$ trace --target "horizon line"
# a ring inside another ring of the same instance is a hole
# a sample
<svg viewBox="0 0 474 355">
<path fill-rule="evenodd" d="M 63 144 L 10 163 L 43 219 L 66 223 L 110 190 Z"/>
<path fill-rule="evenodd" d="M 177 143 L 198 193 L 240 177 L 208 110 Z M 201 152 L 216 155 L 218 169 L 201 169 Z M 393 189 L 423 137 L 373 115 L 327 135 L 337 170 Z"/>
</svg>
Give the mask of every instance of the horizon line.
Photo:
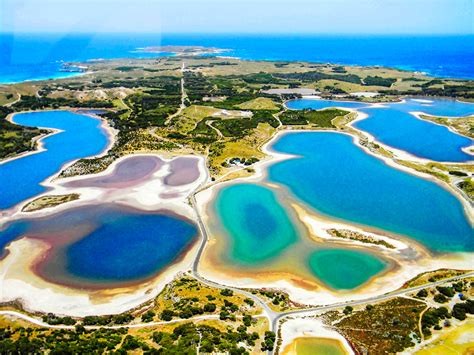
<svg viewBox="0 0 474 355">
<path fill-rule="evenodd" d="M 474 36 L 474 32 L 472 33 L 455 32 L 433 33 L 422 32 L 414 33 L 390 33 L 344 32 L 334 33 L 320 32 L 237 32 L 182 32 L 148 32 L 144 31 L 137 32 L 131 31 L 127 32 L 109 31 L 90 32 L 88 31 L 67 31 L 63 32 L 59 31 L 0 31 L 0 35 L 5 35 L 26 34 L 30 35 L 53 34 L 59 35 L 63 34 L 94 35 L 103 34 L 132 35 L 250 35 L 254 36 L 258 35 L 263 36 L 268 35 L 291 36 L 372 36 L 443 36 Z"/>
</svg>

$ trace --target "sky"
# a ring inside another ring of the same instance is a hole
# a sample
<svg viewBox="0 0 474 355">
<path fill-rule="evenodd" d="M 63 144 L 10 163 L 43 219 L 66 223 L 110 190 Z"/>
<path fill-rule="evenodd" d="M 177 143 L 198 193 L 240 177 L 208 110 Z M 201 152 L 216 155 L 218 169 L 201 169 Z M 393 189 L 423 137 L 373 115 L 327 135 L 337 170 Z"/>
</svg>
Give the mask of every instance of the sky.
<svg viewBox="0 0 474 355">
<path fill-rule="evenodd" d="M 54 32 L 65 33 L 84 32 L 193 33 L 306 33 L 331 34 L 474 34 L 474 0 L 0 0 L 0 32 Z"/>
</svg>

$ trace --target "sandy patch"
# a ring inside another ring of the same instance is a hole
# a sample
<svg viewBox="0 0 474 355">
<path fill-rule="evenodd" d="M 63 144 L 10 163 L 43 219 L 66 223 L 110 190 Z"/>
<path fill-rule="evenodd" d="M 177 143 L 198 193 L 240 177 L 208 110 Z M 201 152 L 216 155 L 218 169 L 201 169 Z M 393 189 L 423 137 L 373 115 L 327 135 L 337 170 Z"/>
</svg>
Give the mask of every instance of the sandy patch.
<svg viewBox="0 0 474 355">
<path fill-rule="evenodd" d="M 337 332 L 326 327 L 320 320 L 313 318 L 297 318 L 293 319 L 290 319 L 283 323 L 281 327 L 281 332 L 282 342 L 280 349 L 285 354 L 292 354 L 294 353 L 285 351 L 288 347 L 295 339 L 303 337 L 334 339 L 339 342 L 347 354 L 354 354 L 354 352 L 345 338 Z"/>
</svg>

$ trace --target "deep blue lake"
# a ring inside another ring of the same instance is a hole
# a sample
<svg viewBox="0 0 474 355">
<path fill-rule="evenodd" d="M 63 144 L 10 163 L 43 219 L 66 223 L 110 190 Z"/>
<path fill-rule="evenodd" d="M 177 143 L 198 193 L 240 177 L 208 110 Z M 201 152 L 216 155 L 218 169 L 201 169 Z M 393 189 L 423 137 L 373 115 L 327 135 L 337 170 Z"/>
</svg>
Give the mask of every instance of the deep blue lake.
<svg viewBox="0 0 474 355">
<path fill-rule="evenodd" d="M 379 65 L 408 70 L 423 71 L 435 76 L 462 78 L 474 78 L 474 36 L 377 36 L 359 35 L 355 36 L 305 35 L 248 35 L 230 34 L 224 35 L 206 34 L 67 34 L 0 34 L 0 82 L 16 82 L 35 79 L 43 79 L 68 76 L 72 74 L 59 72 L 62 62 L 96 59 L 153 57 L 158 54 L 134 53 L 135 48 L 162 45 L 198 45 L 230 49 L 226 55 L 247 59 L 292 61 L 296 60 L 361 65 Z"/>
<path fill-rule="evenodd" d="M 0 256 L 4 255 L 4 247 L 10 242 L 25 235 L 44 240 L 53 246 L 48 257 L 42 260 L 38 269 L 39 273 L 48 279 L 65 284 L 123 283 L 151 277 L 161 271 L 181 256 L 197 237 L 198 233 L 196 226 L 187 220 L 159 212 L 154 213 L 144 212 L 115 205 L 106 204 L 85 206 L 34 219 L 24 219 L 13 222 L 0 232 Z"/>
<path fill-rule="evenodd" d="M 44 186 L 40 185 L 44 180 L 58 172 L 65 163 L 81 158 L 99 154 L 108 146 L 108 140 L 106 134 L 100 127 L 100 120 L 84 115 L 72 113 L 68 111 L 45 111 L 41 112 L 23 113 L 14 115 L 14 122 L 21 125 L 59 129 L 64 131 L 48 137 L 43 140 L 45 151 L 27 156 L 0 164 L 0 184 L 2 188 L 0 199 L 0 210 L 9 208 L 47 190 Z"/>
<path fill-rule="evenodd" d="M 434 251 L 445 252 L 474 251 L 474 230 L 468 220 L 461 203 L 455 196 L 437 184 L 386 165 L 383 161 L 366 153 L 359 147 L 355 145 L 349 135 L 330 132 L 287 133 L 275 142 L 272 148 L 280 152 L 298 155 L 298 157 L 280 162 L 269 167 L 269 181 L 286 185 L 295 196 L 316 210 L 325 215 L 411 237 Z"/>
<path fill-rule="evenodd" d="M 344 107 L 356 109 L 369 115 L 366 119 L 356 122 L 354 126 L 373 135 L 379 141 L 395 148 L 403 150 L 419 157 L 441 162 L 465 162 L 474 160 L 474 156 L 465 153 L 462 149 L 470 146 L 474 143 L 472 139 L 453 133 L 446 127 L 423 120 L 418 119 L 408 112 L 423 112 L 433 115 L 457 117 L 470 115 L 474 114 L 474 104 L 445 99 L 430 99 L 430 103 L 419 102 L 413 99 L 406 99 L 405 103 L 384 104 L 384 108 L 373 108 L 364 103 L 356 102 L 305 99 L 288 101 L 287 107 L 291 109 L 320 109 L 328 107 Z"/>
</svg>

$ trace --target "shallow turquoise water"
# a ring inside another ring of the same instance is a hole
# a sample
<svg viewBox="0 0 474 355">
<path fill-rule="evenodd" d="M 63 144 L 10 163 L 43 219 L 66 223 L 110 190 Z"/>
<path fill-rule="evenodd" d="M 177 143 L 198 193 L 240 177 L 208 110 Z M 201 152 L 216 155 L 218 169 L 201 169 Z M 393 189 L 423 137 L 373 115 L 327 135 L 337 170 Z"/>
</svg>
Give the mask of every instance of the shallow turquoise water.
<svg viewBox="0 0 474 355">
<path fill-rule="evenodd" d="M 414 238 L 432 250 L 440 252 L 474 251 L 474 231 L 465 214 L 461 202 L 452 194 L 437 184 L 390 167 L 380 160 L 366 153 L 352 142 L 352 137 L 344 134 L 329 132 L 305 132 L 285 134 L 271 147 L 280 152 L 298 155 L 299 157 L 274 164 L 269 169 L 269 180 L 287 186 L 295 196 L 323 214 L 344 220 L 378 228 Z"/>
<path fill-rule="evenodd" d="M 249 184 L 236 184 L 221 190 L 216 199 L 216 212 L 229 238 L 230 247 L 228 257 L 239 263 L 250 264 L 262 262 L 273 259 L 279 255 L 289 246 L 295 243 L 297 239 L 297 233 L 286 211 L 280 204 L 271 190 L 259 185 Z"/>
<path fill-rule="evenodd" d="M 45 187 L 39 184 L 46 179 L 59 171 L 64 164 L 73 160 L 99 154 L 107 147 L 108 140 L 104 131 L 100 129 L 100 121 L 89 116 L 77 114 L 66 111 L 45 111 L 39 112 L 16 114 L 13 121 L 21 125 L 52 128 L 64 131 L 43 139 L 45 151 L 0 164 L 0 185 L 2 189 L 0 197 L 0 210 L 14 206 L 20 202 L 46 191 Z"/>
<path fill-rule="evenodd" d="M 379 141 L 395 148 L 403 150 L 419 157 L 441 162 L 459 162 L 474 161 L 474 156 L 465 153 L 462 149 L 470 146 L 474 143 L 472 139 L 453 133 L 446 127 L 418 119 L 408 112 L 423 112 L 433 115 L 457 117 L 474 114 L 474 104 L 466 103 L 445 99 L 430 99 L 431 103 L 420 102 L 412 99 L 406 99 L 405 103 L 384 104 L 385 108 L 371 108 L 368 104 L 357 102 L 347 102 L 324 100 L 294 100 L 287 103 L 288 107 L 292 109 L 320 109 L 328 107 L 344 107 L 356 109 L 369 115 L 366 119 L 356 122 L 354 126 L 373 135 Z"/>
<path fill-rule="evenodd" d="M 318 278 L 331 287 L 338 290 L 348 290 L 353 289 L 365 283 L 372 277 L 381 272 L 387 265 L 378 258 L 371 254 L 354 250 L 342 249 L 321 249 L 311 254 L 308 261 L 310 269 Z"/>
<path fill-rule="evenodd" d="M 4 247 L 13 240 L 26 235 L 46 241 L 53 246 L 52 251 L 48 257 L 42 261 L 38 269 L 41 274 L 50 280 L 66 284 L 79 285 L 122 283 L 143 279 L 157 274 L 182 255 L 196 238 L 198 234 L 196 226 L 190 222 L 172 215 L 142 212 L 134 209 L 106 204 L 85 206 L 68 210 L 41 218 L 15 221 L 0 233 L 0 238 L 3 256 Z"/>
</svg>

